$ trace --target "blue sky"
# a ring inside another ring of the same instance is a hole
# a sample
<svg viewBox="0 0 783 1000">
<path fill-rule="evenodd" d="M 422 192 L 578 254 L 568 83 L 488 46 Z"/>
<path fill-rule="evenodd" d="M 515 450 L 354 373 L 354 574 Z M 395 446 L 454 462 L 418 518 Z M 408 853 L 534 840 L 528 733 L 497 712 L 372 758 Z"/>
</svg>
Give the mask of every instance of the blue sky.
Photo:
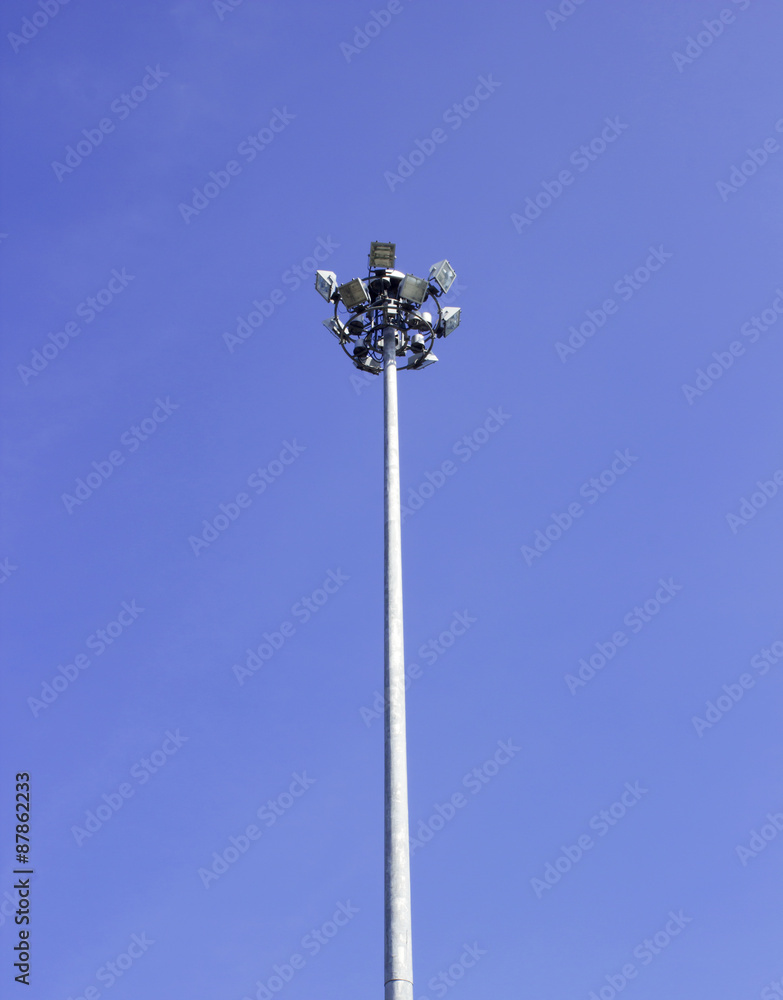
<svg viewBox="0 0 783 1000">
<path fill-rule="evenodd" d="M 358 375 L 320 322 L 329 313 L 311 285 L 315 266 L 348 279 L 364 273 L 370 240 L 395 240 L 400 268 L 420 274 L 445 256 L 457 270 L 462 326 L 438 348 L 439 364 L 400 376 L 405 609 L 416 1000 L 495 997 L 767 1000 L 783 977 L 781 950 L 783 630 L 779 561 L 783 483 L 779 401 L 783 360 L 781 7 L 761 0 L 491 4 L 270 2 L 11 0 L 3 6 L 2 361 L 5 476 L 0 567 L 5 647 L 2 731 L 6 808 L 0 890 L 3 981 L 13 984 L 13 775 L 31 774 L 31 997 L 52 1000 L 191 997 L 206 1000 L 367 996 L 382 990 L 382 409 L 380 380 Z"/>
</svg>

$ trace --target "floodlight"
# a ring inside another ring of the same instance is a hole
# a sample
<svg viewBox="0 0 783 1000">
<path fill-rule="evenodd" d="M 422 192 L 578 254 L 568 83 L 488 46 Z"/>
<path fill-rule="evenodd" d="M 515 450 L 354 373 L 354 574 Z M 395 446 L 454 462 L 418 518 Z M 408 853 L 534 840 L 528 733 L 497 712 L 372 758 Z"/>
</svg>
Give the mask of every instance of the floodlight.
<svg viewBox="0 0 783 1000">
<path fill-rule="evenodd" d="M 323 321 L 323 325 L 327 327 L 337 338 L 342 344 L 348 337 L 346 327 L 339 319 L 331 318 Z"/>
<path fill-rule="evenodd" d="M 340 286 L 337 290 L 340 298 L 346 307 L 350 309 L 355 308 L 364 303 L 369 301 L 369 293 L 365 282 L 360 278 L 356 278 Z"/>
<path fill-rule="evenodd" d="M 412 358 L 407 367 L 410 368 L 422 368 L 438 361 L 438 359 L 432 352 L 428 352 L 422 356 L 420 354 Z"/>
<path fill-rule="evenodd" d="M 337 286 L 337 278 L 335 272 L 319 270 L 316 271 L 315 286 L 317 291 L 323 296 L 326 301 L 331 301 L 335 290 Z"/>
<path fill-rule="evenodd" d="M 399 295 L 403 298 L 418 304 L 423 303 L 429 292 L 428 281 L 417 277 L 411 274 L 406 274 L 400 286 Z"/>
<path fill-rule="evenodd" d="M 378 374 L 382 369 L 381 363 L 372 357 L 368 357 L 363 359 L 355 359 L 354 363 L 356 367 L 374 374 Z"/>
<path fill-rule="evenodd" d="M 456 278 L 456 273 L 450 264 L 446 259 L 433 265 L 430 270 L 429 276 L 429 280 L 436 282 L 443 293 L 447 293 Z"/>
<path fill-rule="evenodd" d="M 394 268 L 396 256 L 396 244 L 392 243 L 376 242 L 372 242 L 369 257 L 369 267 L 372 269 L 379 268 Z"/>
<path fill-rule="evenodd" d="M 447 336 L 456 329 L 460 322 L 460 307 L 446 307 L 442 309 L 441 320 L 438 326 L 437 331 L 438 336 L 443 337 Z"/>
<path fill-rule="evenodd" d="M 413 333 L 410 338 L 410 349 L 418 354 L 424 352 L 426 348 L 426 339 L 422 333 Z"/>
<path fill-rule="evenodd" d="M 429 330 L 432 325 L 432 313 L 426 312 L 418 312 L 414 313 L 408 317 L 408 325 L 414 329 L 425 330 Z"/>
</svg>

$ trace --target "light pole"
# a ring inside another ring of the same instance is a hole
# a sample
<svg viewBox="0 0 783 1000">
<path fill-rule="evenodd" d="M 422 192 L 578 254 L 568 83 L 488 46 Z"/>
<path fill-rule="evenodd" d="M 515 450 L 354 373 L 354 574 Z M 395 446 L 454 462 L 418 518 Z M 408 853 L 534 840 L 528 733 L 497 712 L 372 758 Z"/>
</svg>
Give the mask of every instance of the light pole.
<svg viewBox="0 0 783 1000">
<path fill-rule="evenodd" d="M 384 372 L 384 406 L 385 702 L 385 1000 L 413 1000 L 405 697 L 397 383 L 397 368 L 420 369 L 438 360 L 431 350 L 435 338 L 449 335 L 460 323 L 460 309 L 440 306 L 439 296 L 448 291 L 457 275 L 445 259 L 431 268 L 428 280 L 395 270 L 395 244 L 375 242 L 371 244 L 368 276 L 339 285 L 333 272 L 317 271 L 315 287 L 328 302 L 334 302 L 334 316 L 324 322 L 357 368 L 377 374 Z M 437 319 L 420 308 L 429 297 L 437 307 Z M 341 318 L 340 307 L 348 312 Z M 408 363 L 398 365 L 398 357 Z"/>
</svg>

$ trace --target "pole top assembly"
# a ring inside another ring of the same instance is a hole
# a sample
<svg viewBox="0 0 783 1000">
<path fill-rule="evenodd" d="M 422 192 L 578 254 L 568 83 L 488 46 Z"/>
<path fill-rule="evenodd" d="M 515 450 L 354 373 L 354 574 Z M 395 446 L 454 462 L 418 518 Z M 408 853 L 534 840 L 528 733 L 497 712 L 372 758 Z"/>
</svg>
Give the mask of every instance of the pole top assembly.
<svg viewBox="0 0 783 1000">
<path fill-rule="evenodd" d="M 447 259 L 432 265 L 427 280 L 395 269 L 396 247 L 395 243 L 372 242 L 368 259 L 368 273 L 365 279 L 358 277 L 339 285 L 335 272 L 320 270 L 316 272 L 315 288 L 327 302 L 334 302 L 334 316 L 324 321 L 354 365 L 362 370 L 378 375 L 384 368 L 383 343 L 383 329 L 391 326 L 396 332 L 397 343 L 396 356 L 407 360 L 405 364 L 396 364 L 398 369 L 416 369 L 425 367 L 438 360 L 432 351 L 434 340 L 449 335 L 460 324 L 460 309 L 456 307 L 441 307 L 440 296 L 447 293 L 456 278 L 456 273 Z M 437 317 L 421 309 L 429 297 L 437 308 Z"/>
</svg>

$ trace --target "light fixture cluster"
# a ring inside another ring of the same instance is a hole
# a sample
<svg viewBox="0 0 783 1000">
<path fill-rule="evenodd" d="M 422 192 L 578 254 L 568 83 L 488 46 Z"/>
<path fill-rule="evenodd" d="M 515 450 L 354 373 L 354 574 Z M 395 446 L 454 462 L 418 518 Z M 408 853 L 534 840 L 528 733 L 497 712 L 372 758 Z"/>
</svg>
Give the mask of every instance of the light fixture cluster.
<svg viewBox="0 0 783 1000">
<path fill-rule="evenodd" d="M 366 278 L 357 278 L 340 285 L 333 271 L 316 271 L 315 287 L 326 301 L 334 303 L 334 316 L 324 322 L 357 368 L 377 374 L 383 370 L 383 330 L 390 327 L 397 331 L 396 356 L 407 360 L 397 368 L 422 368 L 438 360 L 432 351 L 435 338 L 448 336 L 460 324 L 460 309 L 456 307 L 441 307 L 440 296 L 448 292 L 457 275 L 447 259 L 432 265 L 427 279 L 396 270 L 396 245 L 392 243 L 373 242 L 370 249 L 368 274 Z M 437 308 L 437 317 L 421 309 L 429 297 Z"/>
</svg>

